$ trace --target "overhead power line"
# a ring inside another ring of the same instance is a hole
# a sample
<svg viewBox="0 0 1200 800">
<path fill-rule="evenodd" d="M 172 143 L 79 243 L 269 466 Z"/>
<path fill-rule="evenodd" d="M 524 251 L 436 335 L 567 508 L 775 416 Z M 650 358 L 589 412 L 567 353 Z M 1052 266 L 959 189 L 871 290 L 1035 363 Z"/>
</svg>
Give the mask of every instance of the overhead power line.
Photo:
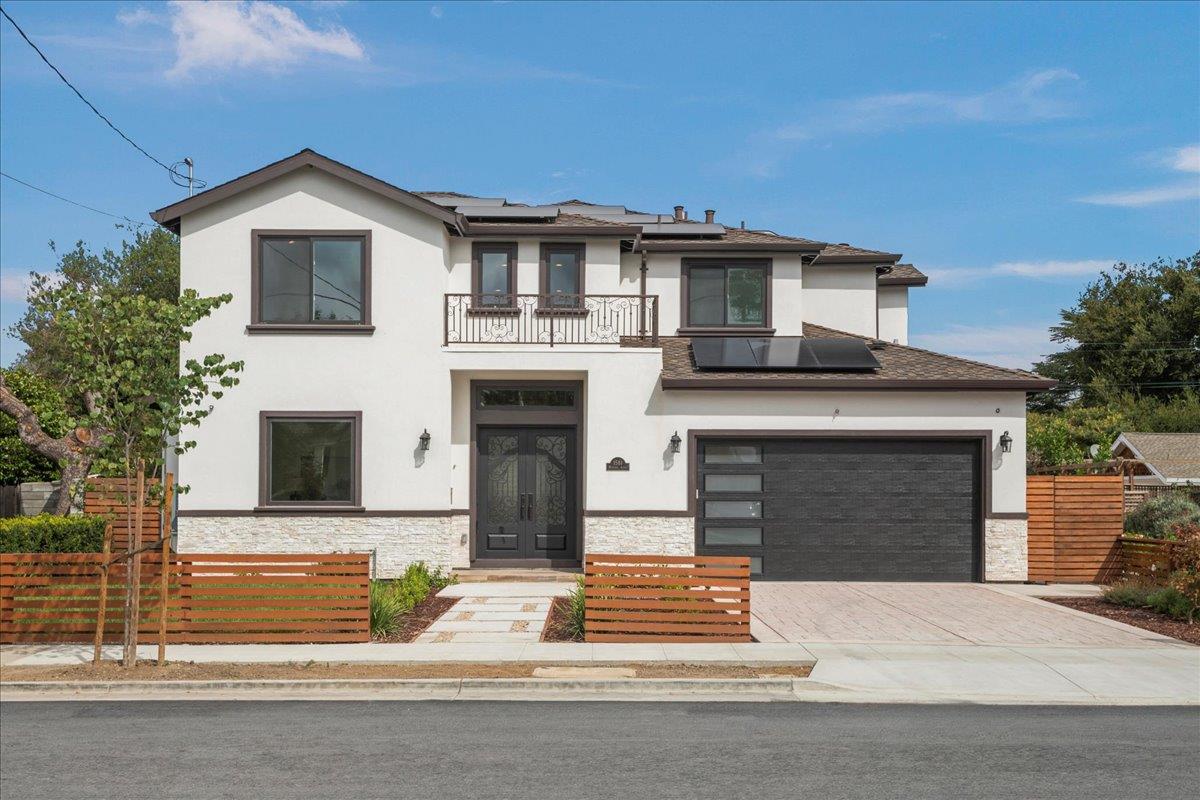
<svg viewBox="0 0 1200 800">
<path fill-rule="evenodd" d="M 189 180 L 188 176 L 182 174 L 173 166 L 168 165 L 154 156 L 133 140 L 119 128 L 89 100 L 75 86 L 29 37 L 20 26 L 1 5 L 0 14 L 9 21 L 24 40 L 37 54 L 41 59 L 76 96 L 100 119 L 123 139 L 140 153 L 165 170 L 175 179 Z M 193 188 L 203 188 L 208 184 L 198 179 L 190 179 Z"/>
<path fill-rule="evenodd" d="M 60 195 L 37 186 L 0 171 L 0 175 L 19 184 L 36 191 L 59 200 L 85 209 L 100 214 L 128 222 L 139 227 L 146 227 L 147 223 L 139 222 L 124 216 L 99 209 Z"/>
</svg>

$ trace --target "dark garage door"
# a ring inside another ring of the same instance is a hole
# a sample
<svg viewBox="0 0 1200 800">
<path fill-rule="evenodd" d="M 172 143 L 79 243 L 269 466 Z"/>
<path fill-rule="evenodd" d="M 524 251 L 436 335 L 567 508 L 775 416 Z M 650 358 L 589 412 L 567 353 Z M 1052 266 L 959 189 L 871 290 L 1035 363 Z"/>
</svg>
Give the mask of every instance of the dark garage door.
<svg viewBox="0 0 1200 800">
<path fill-rule="evenodd" d="M 697 553 L 710 555 L 735 554 L 752 556 L 752 570 L 761 578 L 781 580 L 977 581 L 980 507 L 979 440 L 777 438 L 761 440 L 701 439 L 698 463 Z"/>
</svg>

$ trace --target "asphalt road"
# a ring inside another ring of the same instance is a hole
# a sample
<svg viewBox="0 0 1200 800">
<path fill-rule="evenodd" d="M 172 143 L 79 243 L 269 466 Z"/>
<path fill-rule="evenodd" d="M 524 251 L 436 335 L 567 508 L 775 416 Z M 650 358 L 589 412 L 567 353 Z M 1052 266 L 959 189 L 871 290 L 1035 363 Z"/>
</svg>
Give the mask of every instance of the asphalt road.
<svg viewBox="0 0 1200 800">
<path fill-rule="evenodd" d="M 52 702 L 0 704 L 0 795 L 7 800 L 54 798 L 388 798 L 580 799 L 585 798 L 932 798 L 1190 798 L 1200 782 L 1200 710 L 1193 708 L 1141 708 L 827 705 L 807 703 L 191 702 Z"/>
</svg>

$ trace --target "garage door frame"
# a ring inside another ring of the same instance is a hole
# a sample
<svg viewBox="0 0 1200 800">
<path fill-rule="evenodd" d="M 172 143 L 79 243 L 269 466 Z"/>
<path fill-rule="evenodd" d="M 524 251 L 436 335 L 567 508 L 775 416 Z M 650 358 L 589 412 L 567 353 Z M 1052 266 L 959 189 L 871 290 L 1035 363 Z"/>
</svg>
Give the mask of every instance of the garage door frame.
<svg viewBox="0 0 1200 800">
<path fill-rule="evenodd" d="M 975 522 L 975 563 L 973 567 L 974 581 L 986 582 L 985 534 L 986 520 L 992 516 L 991 456 L 993 452 L 992 430 L 889 430 L 881 429 L 859 430 L 753 429 L 689 429 L 687 433 L 688 451 L 688 510 L 695 521 L 694 542 L 695 553 L 701 550 L 701 529 L 698 506 L 699 488 L 699 443 L 701 439 L 732 439 L 736 440 L 775 439 L 869 439 L 972 440 L 979 444 L 978 450 L 981 508 Z"/>
</svg>

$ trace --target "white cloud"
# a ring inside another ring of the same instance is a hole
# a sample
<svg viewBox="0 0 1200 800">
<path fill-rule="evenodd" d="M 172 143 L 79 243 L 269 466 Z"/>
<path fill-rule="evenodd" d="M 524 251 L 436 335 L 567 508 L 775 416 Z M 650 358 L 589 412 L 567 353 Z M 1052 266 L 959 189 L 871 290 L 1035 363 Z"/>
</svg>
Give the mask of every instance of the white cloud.
<svg viewBox="0 0 1200 800">
<path fill-rule="evenodd" d="M 1157 204 L 1200 199 L 1200 179 L 1188 179 L 1188 181 L 1138 189 L 1099 193 L 1078 198 L 1077 202 L 1095 205 L 1129 208 L 1138 208 Z M 1190 173 L 1200 173 L 1200 145 L 1189 145 L 1148 154 L 1140 159 L 1177 172 Z"/>
<path fill-rule="evenodd" d="M 1141 189 L 1098 194 L 1079 198 L 1078 202 L 1096 205 L 1130 208 L 1135 208 L 1164 203 L 1200 199 L 1200 182 L 1197 183 L 1170 185 Z"/>
<path fill-rule="evenodd" d="M 444 14 L 442 7 L 438 5 L 434 5 L 430 7 L 429 12 L 431 16 L 437 19 L 441 19 Z"/>
<path fill-rule="evenodd" d="M 1170 159 L 1170 165 L 1174 170 L 1185 172 L 1200 173 L 1200 144 L 1178 148 L 1174 151 Z"/>
<path fill-rule="evenodd" d="M 1050 340 L 1049 323 L 1043 326 L 1025 324 L 1019 325 L 980 326 L 952 325 L 939 331 L 915 334 L 910 337 L 910 343 L 914 346 L 987 363 L 1013 368 L 1028 369 L 1047 354 L 1062 347 Z"/>
<path fill-rule="evenodd" d="M 127 27 L 134 27 L 151 24 L 161 24 L 163 20 L 162 16 L 146 7 L 141 6 L 124 10 L 118 12 L 117 19 L 121 24 Z"/>
<path fill-rule="evenodd" d="M 25 302 L 27 294 L 30 283 L 28 274 L 11 272 L 0 272 L 0 301 L 6 301 Z"/>
<path fill-rule="evenodd" d="M 1113 265 L 1114 260 L 1092 259 L 1076 260 L 1058 260 L 1002 262 L 986 267 L 922 268 L 930 277 L 932 284 L 938 287 L 948 287 L 959 286 L 992 277 L 1018 277 L 1045 280 L 1096 275 Z"/>
<path fill-rule="evenodd" d="M 176 61 L 166 74 L 172 78 L 189 78 L 199 72 L 262 68 L 274 72 L 297 66 L 317 56 L 332 56 L 353 61 L 365 60 L 365 51 L 356 37 L 343 27 L 331 26 L 319 30 L 311 27 L 290 8 L 270 2 L 181 2 L 174 0 L 171 4 L 171 28 L 175 37 Z"/>
<path fill-rule="evenodd" d="M 810 139 L 824 134 L 857 132 L 864 133 L 923 125 L 961 123 L 995 123 L 1016 124 L 1058 119 L 1075 114 L 1074 104 L 1060 91 L 1062 87 L 1079 82 L 1079 75 L 1065 69 L 1057 68 L 1037 71 L 997 87 L 974 92 L 920 91 L 881 94 L 836 102 L 809 121 L 781 127 L 774 132 L 775 137 L 784 141 Z"/>
</svg>

